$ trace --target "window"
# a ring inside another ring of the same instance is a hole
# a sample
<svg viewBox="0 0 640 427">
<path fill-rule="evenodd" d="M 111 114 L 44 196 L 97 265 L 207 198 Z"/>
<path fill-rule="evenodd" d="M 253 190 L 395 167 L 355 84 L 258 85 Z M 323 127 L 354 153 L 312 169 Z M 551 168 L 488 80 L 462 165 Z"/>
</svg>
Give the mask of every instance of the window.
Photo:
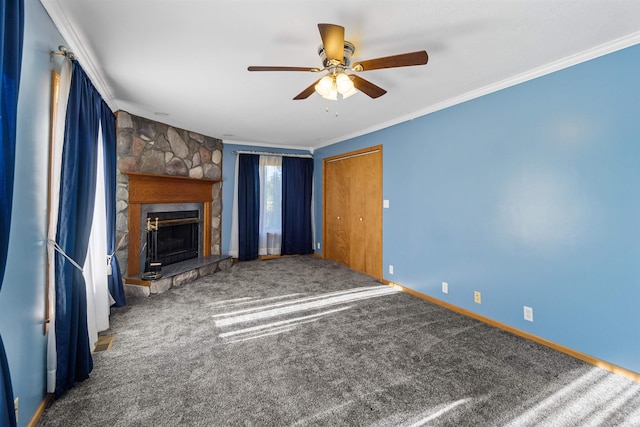
<svg viewBox="0 0 640 427">
<path fill-rule="evenodd" d="M 282 228 L 282 156 L 260 156 L 259 166 L 260 186 L 260 209 L 259 256 L 270 255 L 280 255 Z"/>
</svg>

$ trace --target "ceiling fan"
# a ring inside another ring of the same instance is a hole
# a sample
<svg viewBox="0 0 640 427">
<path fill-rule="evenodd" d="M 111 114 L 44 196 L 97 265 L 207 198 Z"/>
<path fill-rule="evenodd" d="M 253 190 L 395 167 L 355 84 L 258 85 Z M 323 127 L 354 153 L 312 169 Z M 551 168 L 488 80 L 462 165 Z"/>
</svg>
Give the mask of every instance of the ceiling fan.
<svg viewBox="0 0 640 427">
<path fill-rule="evenodd" d="M 287 71 L 326 72 L 325 76 L 316 81 L 292 99 L 299 100 L 308 98 L 313 92 L 318 92 L 324 99 L 337 100 L 338 94 L 344 99 L 360 91 L 375 99 L 385 94 L 387 91 L 355 74 L 347 74 L 346 71 L 359 72 L 381 69 L 419 65 L 425 65 L 428 61 L 428 56 L 425 50 L 357 62 L 351 66 L 351 57 L 355 51 L 355 46 L 350 42 L 344 40 L 344 27 L 332 24 L 320 23 L 318 27 L 323 44 L 318 49 L 318 53 L 322 60 L 323 68 L 278 66 L 249 66 L 247 71 Z"/>
</svg>

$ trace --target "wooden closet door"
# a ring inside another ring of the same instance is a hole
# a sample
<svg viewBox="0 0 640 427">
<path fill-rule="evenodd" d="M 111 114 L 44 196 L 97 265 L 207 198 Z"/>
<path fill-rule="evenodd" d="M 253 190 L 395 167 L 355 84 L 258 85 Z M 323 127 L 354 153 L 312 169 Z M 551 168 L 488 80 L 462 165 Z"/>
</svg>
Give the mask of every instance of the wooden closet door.
<svg viewBox="0 0 640 427">
<path fill-rule="evenodd" d="M 351 201 L 350 208 L 351 231 L 350 246 L 350 267 L 356 270 L 380 279 L 381 275 L 382 251 L 381 241 L 382 219 L 381 153 L 379 151 L 351 158 L 351 163 L 352 178 L 350 184 Z"/>
<path fill-rule="evenodd" d="M 325 204 L 324 219 L 324 251 L 325 257 L 356 270 L 380 279 L 382 278 L 382 160 L 381 146 L 375 148 L 347 154 L 343 158 L 339 157 L 325 160 L 324 167 L 324 200 Z"/>
<path fill-rule="evenodd" d="M 325 257 L 346 266 L 350 266 L 350 225 L 349 218 L 350 196 L 350 168 L 347 160 L 339 160 L 325 163 L 325 238 L 324 247 Z"/>
</svg>

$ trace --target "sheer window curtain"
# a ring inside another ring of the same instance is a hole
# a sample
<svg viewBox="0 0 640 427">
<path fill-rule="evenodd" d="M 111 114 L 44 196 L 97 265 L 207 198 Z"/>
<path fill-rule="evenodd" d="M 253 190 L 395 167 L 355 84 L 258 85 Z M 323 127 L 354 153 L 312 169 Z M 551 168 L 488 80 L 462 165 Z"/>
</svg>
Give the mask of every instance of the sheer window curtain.
<svg viewBox="0 0 640 427">
<path fill-rule="evenodd" d="M 239 177 L 239 156 L 236 156 L 235 166 L 233 198 L 232 213 L 232 220 L 230 240 L 229 251 L 229 255 L 234 258 L 239 258 L 239 239 L 238 210 L 238 191 L 239 185 L 238 181 Z"/>
<path fill-rule="evenodd" d="M 92 351 L 98 339 L 98 333 L 109 328 L 109 321 L 110 307 L 115 301 L 108 292 L 107 253 L 107 233 L 105 197 L 105 189 L 103 153 L 102 127 L 100 125 L 98 136 L 97 162 L 96 173 L 96 185 L 93 220 L 89 240 L 89 245 L 86 259 L 84 263 L 83 270 L 87 291 L 87 324 Z"/>
<path fill-rule="evenodd" d="M 104 178 L 105 201 L 106 215 L 107 269 L 107 281 L 110 296 L 115 300 L 113 305 L 117 307 L 122 307 L 126 305 L 126 299 L 120 266 L 116 253 L 126 235 L 121 236 L 120 242 L 116 241 L 117 234 L 116 227 L 117 158 L 116 117 L 103 99 L 101 103 L 100 113 L 102 133 Z"/>
<path fill-rule="evenodd" d="M 261 256 L 270 255 L 280 255 L 281 251 L 282 227 L 282 156 L 266 156 L 260 156 L 259 164 L 260 196 L 259 239 L 259 250 L 258 254 Z"/>
</svg>

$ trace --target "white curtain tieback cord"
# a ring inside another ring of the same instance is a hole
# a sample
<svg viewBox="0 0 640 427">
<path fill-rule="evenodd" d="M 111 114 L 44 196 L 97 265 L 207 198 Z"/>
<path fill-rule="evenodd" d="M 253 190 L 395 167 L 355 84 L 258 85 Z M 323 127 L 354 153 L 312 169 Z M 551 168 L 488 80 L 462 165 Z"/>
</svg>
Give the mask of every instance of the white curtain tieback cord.
<svg viewBox="0 0 640 427">
<path fill-rule="evenodd" d="M 63 250 L 55 240 L 49 239 L 48 242 L 54 249 L 64 257 L 75 267 L 81 272 L 83 272 L 83 268 L 74 260 L 68 255 Z"/>
</svg>

